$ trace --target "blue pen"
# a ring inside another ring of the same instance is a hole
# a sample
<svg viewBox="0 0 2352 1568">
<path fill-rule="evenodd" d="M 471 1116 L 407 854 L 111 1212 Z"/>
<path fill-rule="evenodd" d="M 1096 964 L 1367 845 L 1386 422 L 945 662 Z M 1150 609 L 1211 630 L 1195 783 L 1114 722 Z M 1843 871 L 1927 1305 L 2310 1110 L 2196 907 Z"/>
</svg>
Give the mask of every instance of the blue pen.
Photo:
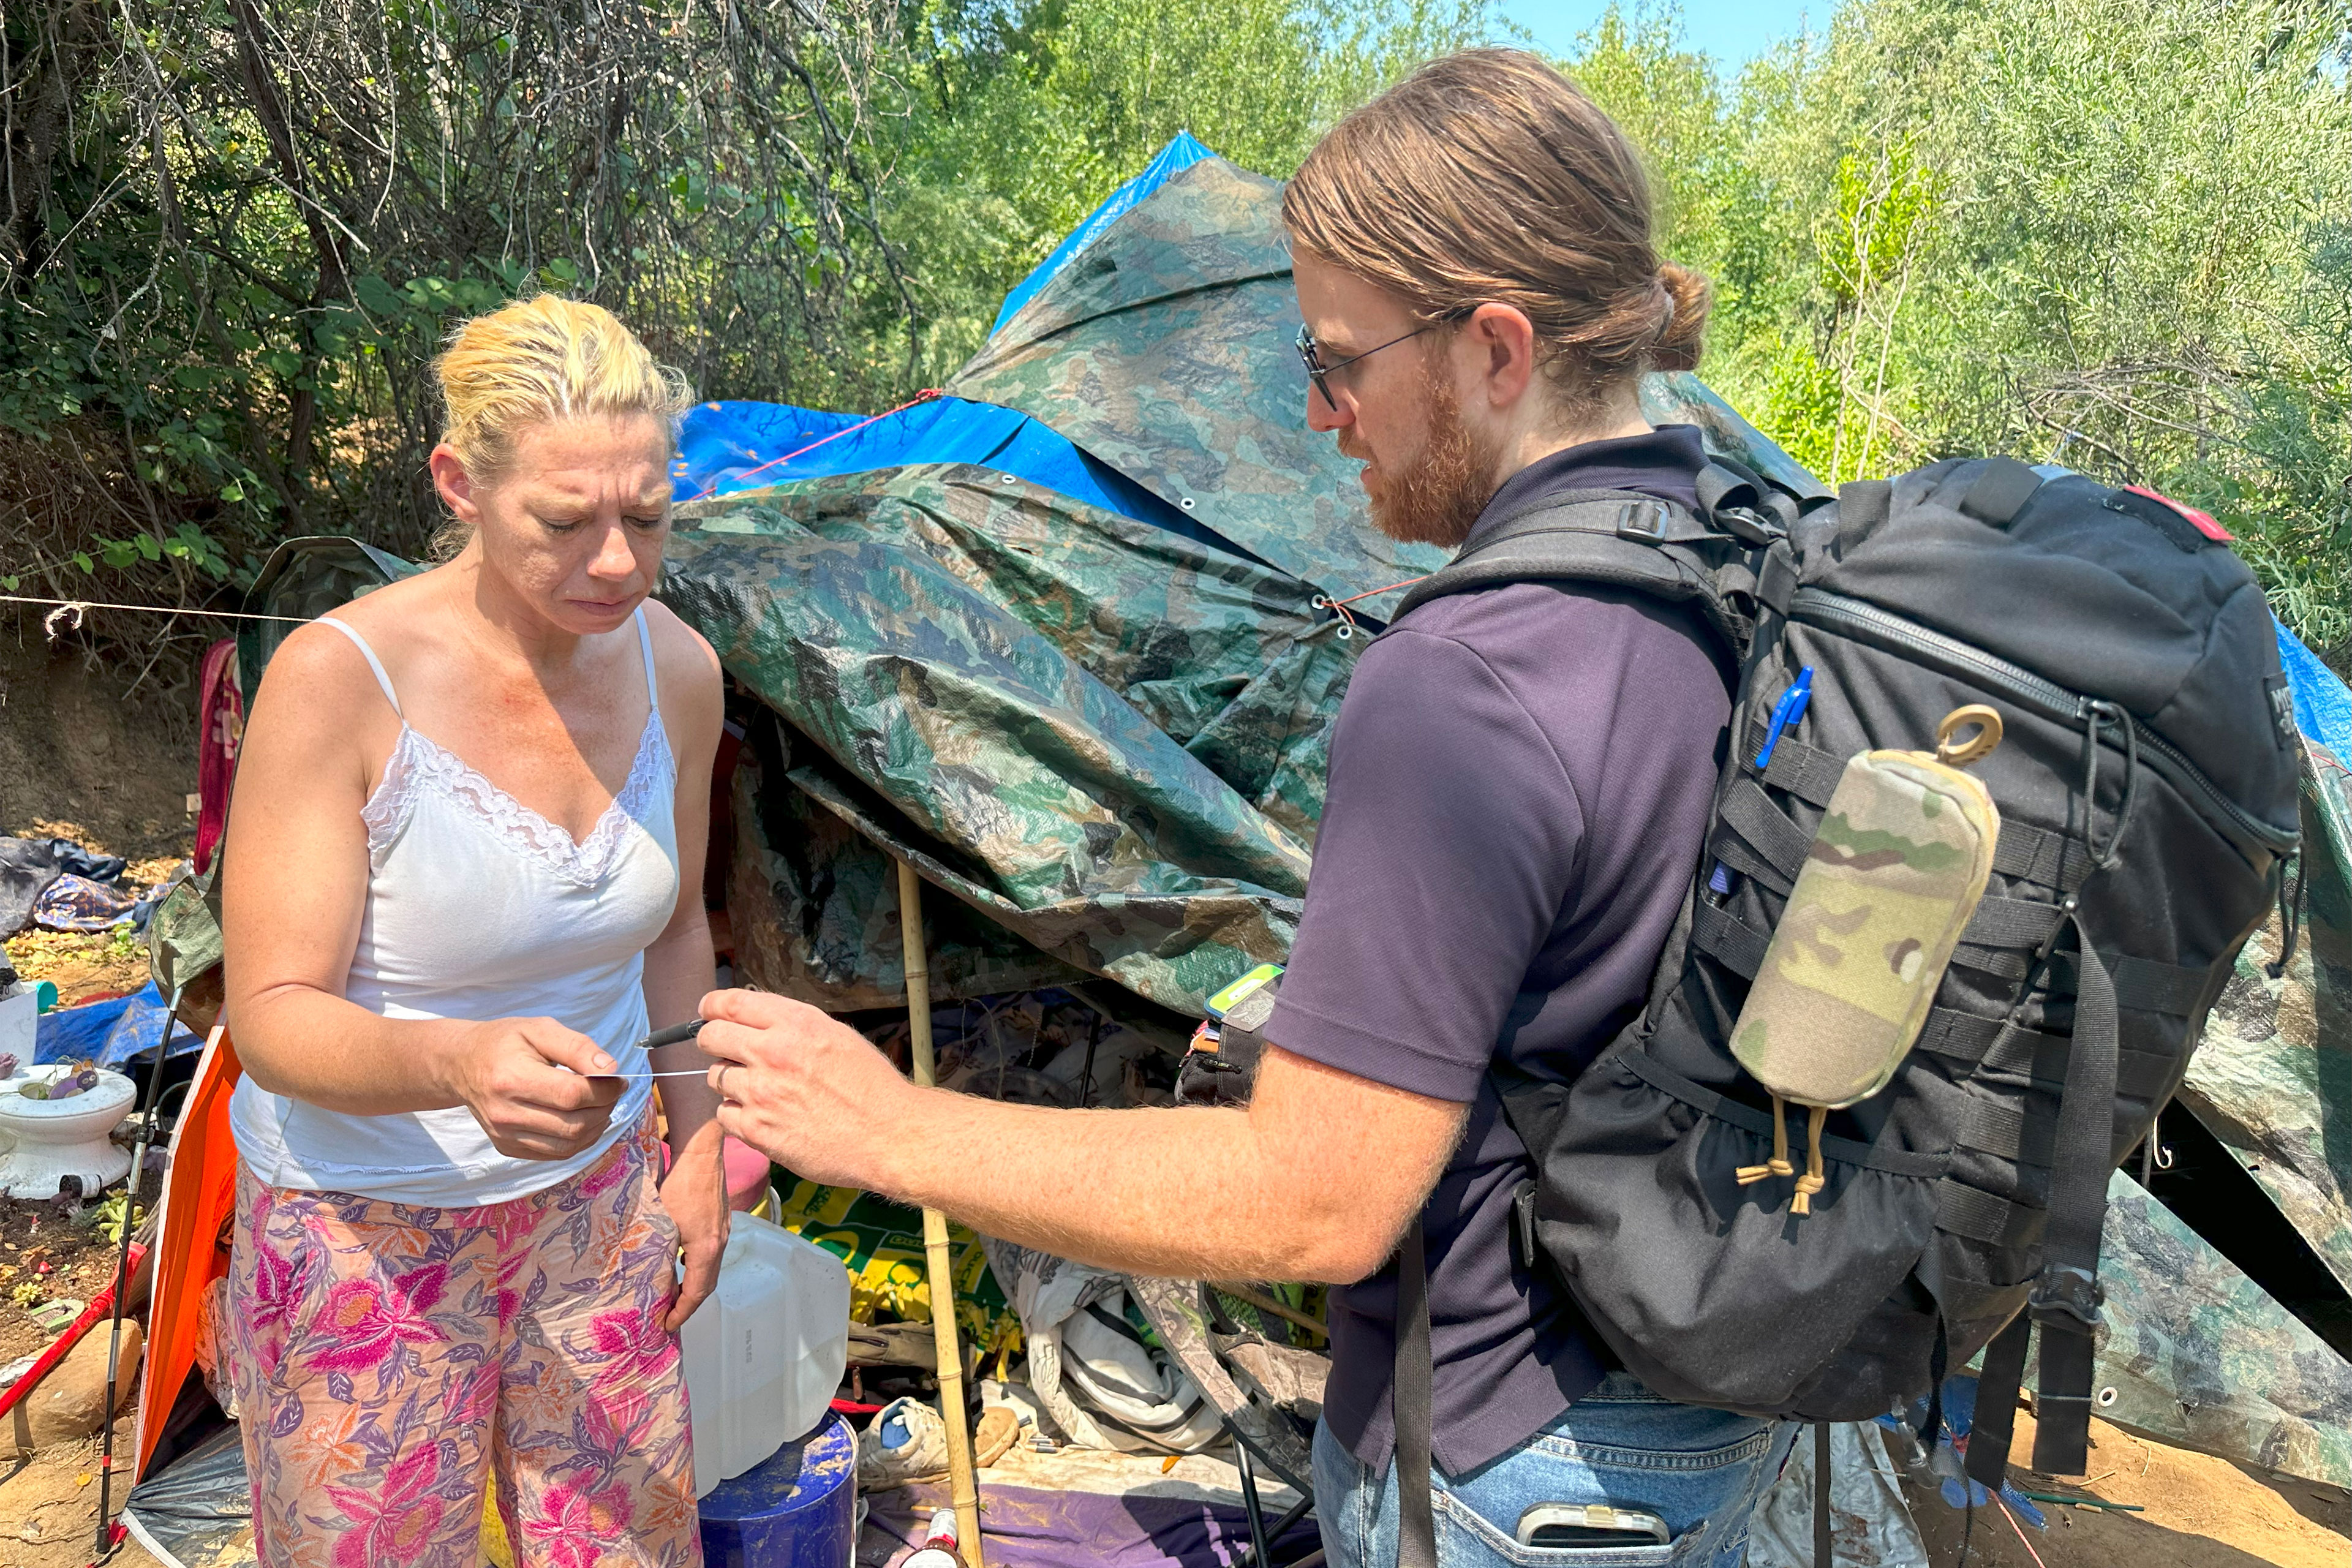
<svg viewBox="0 0 2352 1568">
<path fill-rule="evenodd" d="M 1778 741 L 1785 731 L 1798 722 L 1809 703 L 1814 669 L 1808 666 L 1801 668 L 1794 682 L 1777 702 L 1769 725 L 1766 739 L 1752 765 L 1759 771 L 1768 767 Z"/>
<path fill-rule="evenodd" d="M 1777 701 L 1768 726 L 1767 736 L 1752 764 L 1759 772 L 1767 768 L 1778 742 L 1785 731 L 1797 724 L 1809 702 L 1814 668 L 1802 666 L 1795 680 Z M 1708 890 L 1718 898 L 1728 895 L 1732 886 L 1729 867 L 1717 860 L 1709 878 Z"/>
</svg>

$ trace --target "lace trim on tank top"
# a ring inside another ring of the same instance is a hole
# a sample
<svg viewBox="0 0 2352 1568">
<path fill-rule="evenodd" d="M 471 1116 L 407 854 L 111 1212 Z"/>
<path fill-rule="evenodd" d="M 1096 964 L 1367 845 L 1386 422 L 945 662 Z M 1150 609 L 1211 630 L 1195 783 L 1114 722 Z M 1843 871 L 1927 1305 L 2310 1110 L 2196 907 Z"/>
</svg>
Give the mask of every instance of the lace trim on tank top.
<svg viewBox="0 0 2352 1568">
<path fill-rule="evenodd" d="M 420 795 L 428 791 L 444 798 L 565 879 L 589 886 L 607 873 L 629 827 L 647 816 L 655 791 L 671 787 L 675 764 L 656 703 L 652 709 L 625 782 L 584 840 L 574 840 L 569 832 L 498 786 L 456 753 L 404 723 L 378 787 L 362 810 L 372 859 L 380 858 L 397 836 Z"/>
</svg>

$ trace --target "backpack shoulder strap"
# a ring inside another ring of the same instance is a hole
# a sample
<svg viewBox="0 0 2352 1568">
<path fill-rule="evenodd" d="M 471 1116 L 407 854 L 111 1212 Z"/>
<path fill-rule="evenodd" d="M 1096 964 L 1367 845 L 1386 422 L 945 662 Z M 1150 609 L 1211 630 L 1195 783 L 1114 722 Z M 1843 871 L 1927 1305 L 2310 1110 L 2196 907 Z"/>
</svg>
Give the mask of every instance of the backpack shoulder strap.
<svg viewBox="0 0 2352 1568">
<path fill-rule="evenodd" d="M 1744 653 L 1751 623 L 1732 598 L 1755 591 L 1755 559 L 1781 531 L 1770 513 L 1712 507 L 1702 513 L 1637 491 L 1605 489 L 1555 491 L 1492 523 L 1450 563 L 1407 591 L 1390 624 L 1433 598 L 1524 581 L 1587 582 L 1650 595 L 1667 601 L 1697 601 L 1737 658 Z M 1703 494 L 1735 488 L 1706 484 L 1715 468 L 1701 475 Z"/>
<path fill-rule="evenodd" d="M 1521 581 L 1566 580 L 1595 581 L 1678 598 L 1691 596 L 1686 574 L 1661 549 L 1670 543 L 1689 546 L 1712 537 L 1712 531 L 1695 513 L 1654 498 L 1627 490 L 1556 492 L 1496 522 L 1445 567 L 1409 590 L 1396 613 L 1397 618 L 1432 598 Z"/>
</svg>

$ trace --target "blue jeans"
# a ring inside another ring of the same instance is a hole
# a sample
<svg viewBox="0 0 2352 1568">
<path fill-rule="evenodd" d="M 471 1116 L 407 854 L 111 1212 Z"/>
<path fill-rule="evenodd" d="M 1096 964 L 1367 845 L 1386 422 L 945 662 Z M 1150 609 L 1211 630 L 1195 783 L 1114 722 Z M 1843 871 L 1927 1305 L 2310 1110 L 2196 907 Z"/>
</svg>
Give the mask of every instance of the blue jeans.
<svg viewBox="0 0 2352 1568">
<path fill-rule="evenodd" d="M 1432 1471 L 1439 1568 L 1738 1568 L 1744 1561 L 1750 1515 L 1785 1458 L 1798 1426 L 1667 1402 L 1651 1394 L 1637 1379 L 1619 1372 L 1517 1448 L 1456 1479 Z M 1393 1463 L 1376 1475 L 1320 1426 L 1312 1445 L 1316 1507 L 1329 1568 L 1393 1568 L 1399 1550 L 1398 1497 Z M 1606 1548 L 1533 1548 L 1517 1543 L 1517 1522 L 1528 1509 L 1542 1504 L 1582 1505 L 1603 1502 L 1657 1514 L 1672 1533 L 1667 1544 Z"/>
</svg>

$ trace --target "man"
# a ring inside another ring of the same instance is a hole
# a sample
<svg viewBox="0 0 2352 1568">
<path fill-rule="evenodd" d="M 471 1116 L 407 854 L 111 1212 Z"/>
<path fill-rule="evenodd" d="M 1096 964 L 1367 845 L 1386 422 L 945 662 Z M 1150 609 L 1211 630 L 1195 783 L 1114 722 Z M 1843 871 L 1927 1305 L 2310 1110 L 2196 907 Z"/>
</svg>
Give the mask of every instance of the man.
<svg viewBox="0 0 2352 1568">
<path fill-rule="evenodd" d="M 1000 1104 L 911 1087 L 860 1037 L 814 1010 L 767 995 L 715 993 L 704 1007 L 726 1125 L 803 1174 L 943 1209 L 983 1232 L 1108 1268 L 1157 1276 L 1330 1280 L 1333 1367 L 1315 1453 L 1318 1514 L 1333 1564 L 1390 1564 L 1400 1550 L 1391 1395 L 1401 1234 L 1423 1218 L 1433 1318 L 1436 1535 L 1447 1564 L 1531 1561 L 1521 1545 L 1600 1543 L 1544 1507 L 1606 1502 L 1673 1540 L 1672 1562 L 1738 1564 L 1753 1501 L 1780 1450 L 1769 1423 L 1664 1403 L 1609 1364 L 1558 1283 L 1513 1257 L 1510 1199 L 1532 1168 L 1486 1078 L 1494 1061 L 1552 1079 L 1572 1077 L 1633 1017 L 1695 869 L 1729 705 L 1725 668 L 1696 614 L 1601 586 L 1517 584 L 1433 599 L 1404 616 L 1361 656 L 1341 710 L 1305 912 L 1249 1108 L 1078 1112 Z M 1693 428 L 1651 429 L 1634 393 L 1642 371 L 1696 363 L 1707 305 L 1705 280 L 1657 259 L 1640 162 L 1613 123 L 1535 56 L 1488 49 L 1436 61 L 1333 129 L 1285 194 L 1309 372 L 1306 417 L 1360 463 L 1374 523 L 1395 537 L 1452 546 L 1562 491 L 1631 490 L 1692 506 L 1703 453 Z"/>
</svg>

